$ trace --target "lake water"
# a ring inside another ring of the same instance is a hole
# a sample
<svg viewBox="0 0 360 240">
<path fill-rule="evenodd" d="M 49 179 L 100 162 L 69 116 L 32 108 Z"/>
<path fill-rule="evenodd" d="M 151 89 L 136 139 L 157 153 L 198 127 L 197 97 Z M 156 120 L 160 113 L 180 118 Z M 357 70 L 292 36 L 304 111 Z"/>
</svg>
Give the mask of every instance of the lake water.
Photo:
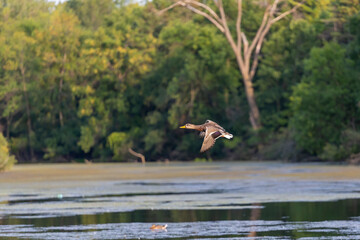
<svg viewBox="0 0 360 240">
<path fill-rule="evenodd" d="M 360 239 L 360 167 L 312 164 L 253 163 L 190 163 L 148 164 L 144 166 L 136 164 L 94 164 L 18 165 L 11 172 L 0 173 L 0 239 Z M 167 230 L 149 230 L 152 224 L 168 224 Z"/>
</svg>

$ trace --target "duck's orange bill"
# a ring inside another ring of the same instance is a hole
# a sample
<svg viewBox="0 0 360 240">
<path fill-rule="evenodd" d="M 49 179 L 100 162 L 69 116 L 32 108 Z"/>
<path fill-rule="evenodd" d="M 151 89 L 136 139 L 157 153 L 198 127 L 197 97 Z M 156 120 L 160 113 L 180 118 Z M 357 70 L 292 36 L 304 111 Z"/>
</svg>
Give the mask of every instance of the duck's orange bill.
<svg viewBox="0 0 360 240">
<path fill-rule="evenodd" d="M 180 126 L 180 128 L 186 128 L 185 124 L 184 126 Z"/>
</svg>

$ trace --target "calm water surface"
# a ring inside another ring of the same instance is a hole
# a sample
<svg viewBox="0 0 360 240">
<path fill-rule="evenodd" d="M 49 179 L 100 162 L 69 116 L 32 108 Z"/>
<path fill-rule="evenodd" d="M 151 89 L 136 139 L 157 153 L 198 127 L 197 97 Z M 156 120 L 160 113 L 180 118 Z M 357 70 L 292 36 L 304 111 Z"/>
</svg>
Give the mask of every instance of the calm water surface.
<svg viewBox="0 0 360 240">
<path fill-rule="evenodd" d="M 226 164 L 216 165 L 218 171 L 224 171 L 224 176 L 209 180 L 207 175 L 200 177 L 186 177 L 139 179 L 86 180 L 52 179 L 37 181 L 27 181 L 0 183 L 0 239 L 360 239 L 360 179 L 299 178 L 287 173 L 301 173 L 324 172 L 328 168 L 306 166 L 260 164 L 255 166 L 262 168 L 254 172 L 255 165 L 228 165 Z M 229 178 L 226 169 L 237 167 L 249 169 L 249 176 L 240 178 Z M 166 231 L 161 230 L 153 231 L 148 228 L 153 224 L 169 224 Z M 274 174 L 269 175 L 268 171 L 285 172 L 285 177 Z M 177 166 L 165 169 L 176 171 Z M 192 165 L 187 165 L 192 170 Z"/>
</svg>

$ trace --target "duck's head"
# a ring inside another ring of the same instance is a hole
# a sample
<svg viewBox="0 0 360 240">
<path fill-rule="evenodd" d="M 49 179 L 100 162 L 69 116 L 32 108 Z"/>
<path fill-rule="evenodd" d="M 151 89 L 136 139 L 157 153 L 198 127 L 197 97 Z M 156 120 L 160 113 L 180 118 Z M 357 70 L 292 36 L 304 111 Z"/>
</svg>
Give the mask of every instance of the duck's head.
<svg viewBox="0 0 360 240">
<path fill-rule="evenodd" d="M 184 126 L 180 126 L 180 128 L 192 129 L 196 129 L 196 125 L 189 123 L 185 124 Z"/>
</svg>

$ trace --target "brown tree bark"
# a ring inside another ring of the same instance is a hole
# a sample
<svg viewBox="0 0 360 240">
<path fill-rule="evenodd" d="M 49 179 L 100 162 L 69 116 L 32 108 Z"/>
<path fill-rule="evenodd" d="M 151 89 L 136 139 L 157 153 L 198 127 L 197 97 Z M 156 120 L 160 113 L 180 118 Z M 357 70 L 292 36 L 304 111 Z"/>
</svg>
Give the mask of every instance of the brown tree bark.
<svg viewBox="0 0 360 240">
<path fill-rule="evenodd" d="M 66 52 L 65 54 L 64 52 L 62 63 L 62 68 L 60 73 L 61 77 L 59 83 L 59 94 L 58 98 L 59 102 L 59 116 L 60 126 L 63 127 L 64 123 L 63 119 L 62 104 L 62 92 L 64 79 L 65 71 L 65 66 L 67 58 Z"/>
<path fill-rule="evenodd" d="M 158 11 L 159 15 L 175 7 L 180 6 L 185 7 L 197 14 L 204 16 L 206 18 L 220 30 L 225 36 L 236 57 L 239 69 L 242 75 L 246 95 L 250 111 L 249 114 L 249 120 L 254 130 L 261 129 L 260 112 L 257 105 L 253 84 L 253 80 L 257 69 L 259 58 L 261 48 L 266 35 L 269 32 L 271 25 L 292 13 L 303 4 L 304 0 L 298 3 L 289 10 L 279 14 L 276 16 L 278 8 L 278 4 L 286 0 L 282 0 L 266 1 L 267 6 L 266 6 L 261 24 L 258 29 L 255 36 L 251 41 L 250 46 L 245 33 L 241 30 L 242 10 L 242 0 L 237 0 L 238 15 L 236 21 L 236 42 L 233 37 L 233 36 L 228 27 L 226 16 L 222 2 L 222 0 L 214 0 L 214 2 L 220 15 L 207 5 L 195 0 L 184 0 L 180 1 L 177 1 L 165 9 Z"/>
<path fill-rule="evenodd" d="M 28 145 L 30 154 L 31 162 L 35 162 L 34 153 L 34 152 L 31 141 L 32 127 L 30 112 L 30 105 L 27 90 L 26 78 L 25 74 L 26 70 L 24 65 L 23 56 L 21 56 L 20 59 L 20 70 L 22 82 L 24 99 L 25 100 L 25 104 L 27 119 L 28 141 Z"/>
</svg>

